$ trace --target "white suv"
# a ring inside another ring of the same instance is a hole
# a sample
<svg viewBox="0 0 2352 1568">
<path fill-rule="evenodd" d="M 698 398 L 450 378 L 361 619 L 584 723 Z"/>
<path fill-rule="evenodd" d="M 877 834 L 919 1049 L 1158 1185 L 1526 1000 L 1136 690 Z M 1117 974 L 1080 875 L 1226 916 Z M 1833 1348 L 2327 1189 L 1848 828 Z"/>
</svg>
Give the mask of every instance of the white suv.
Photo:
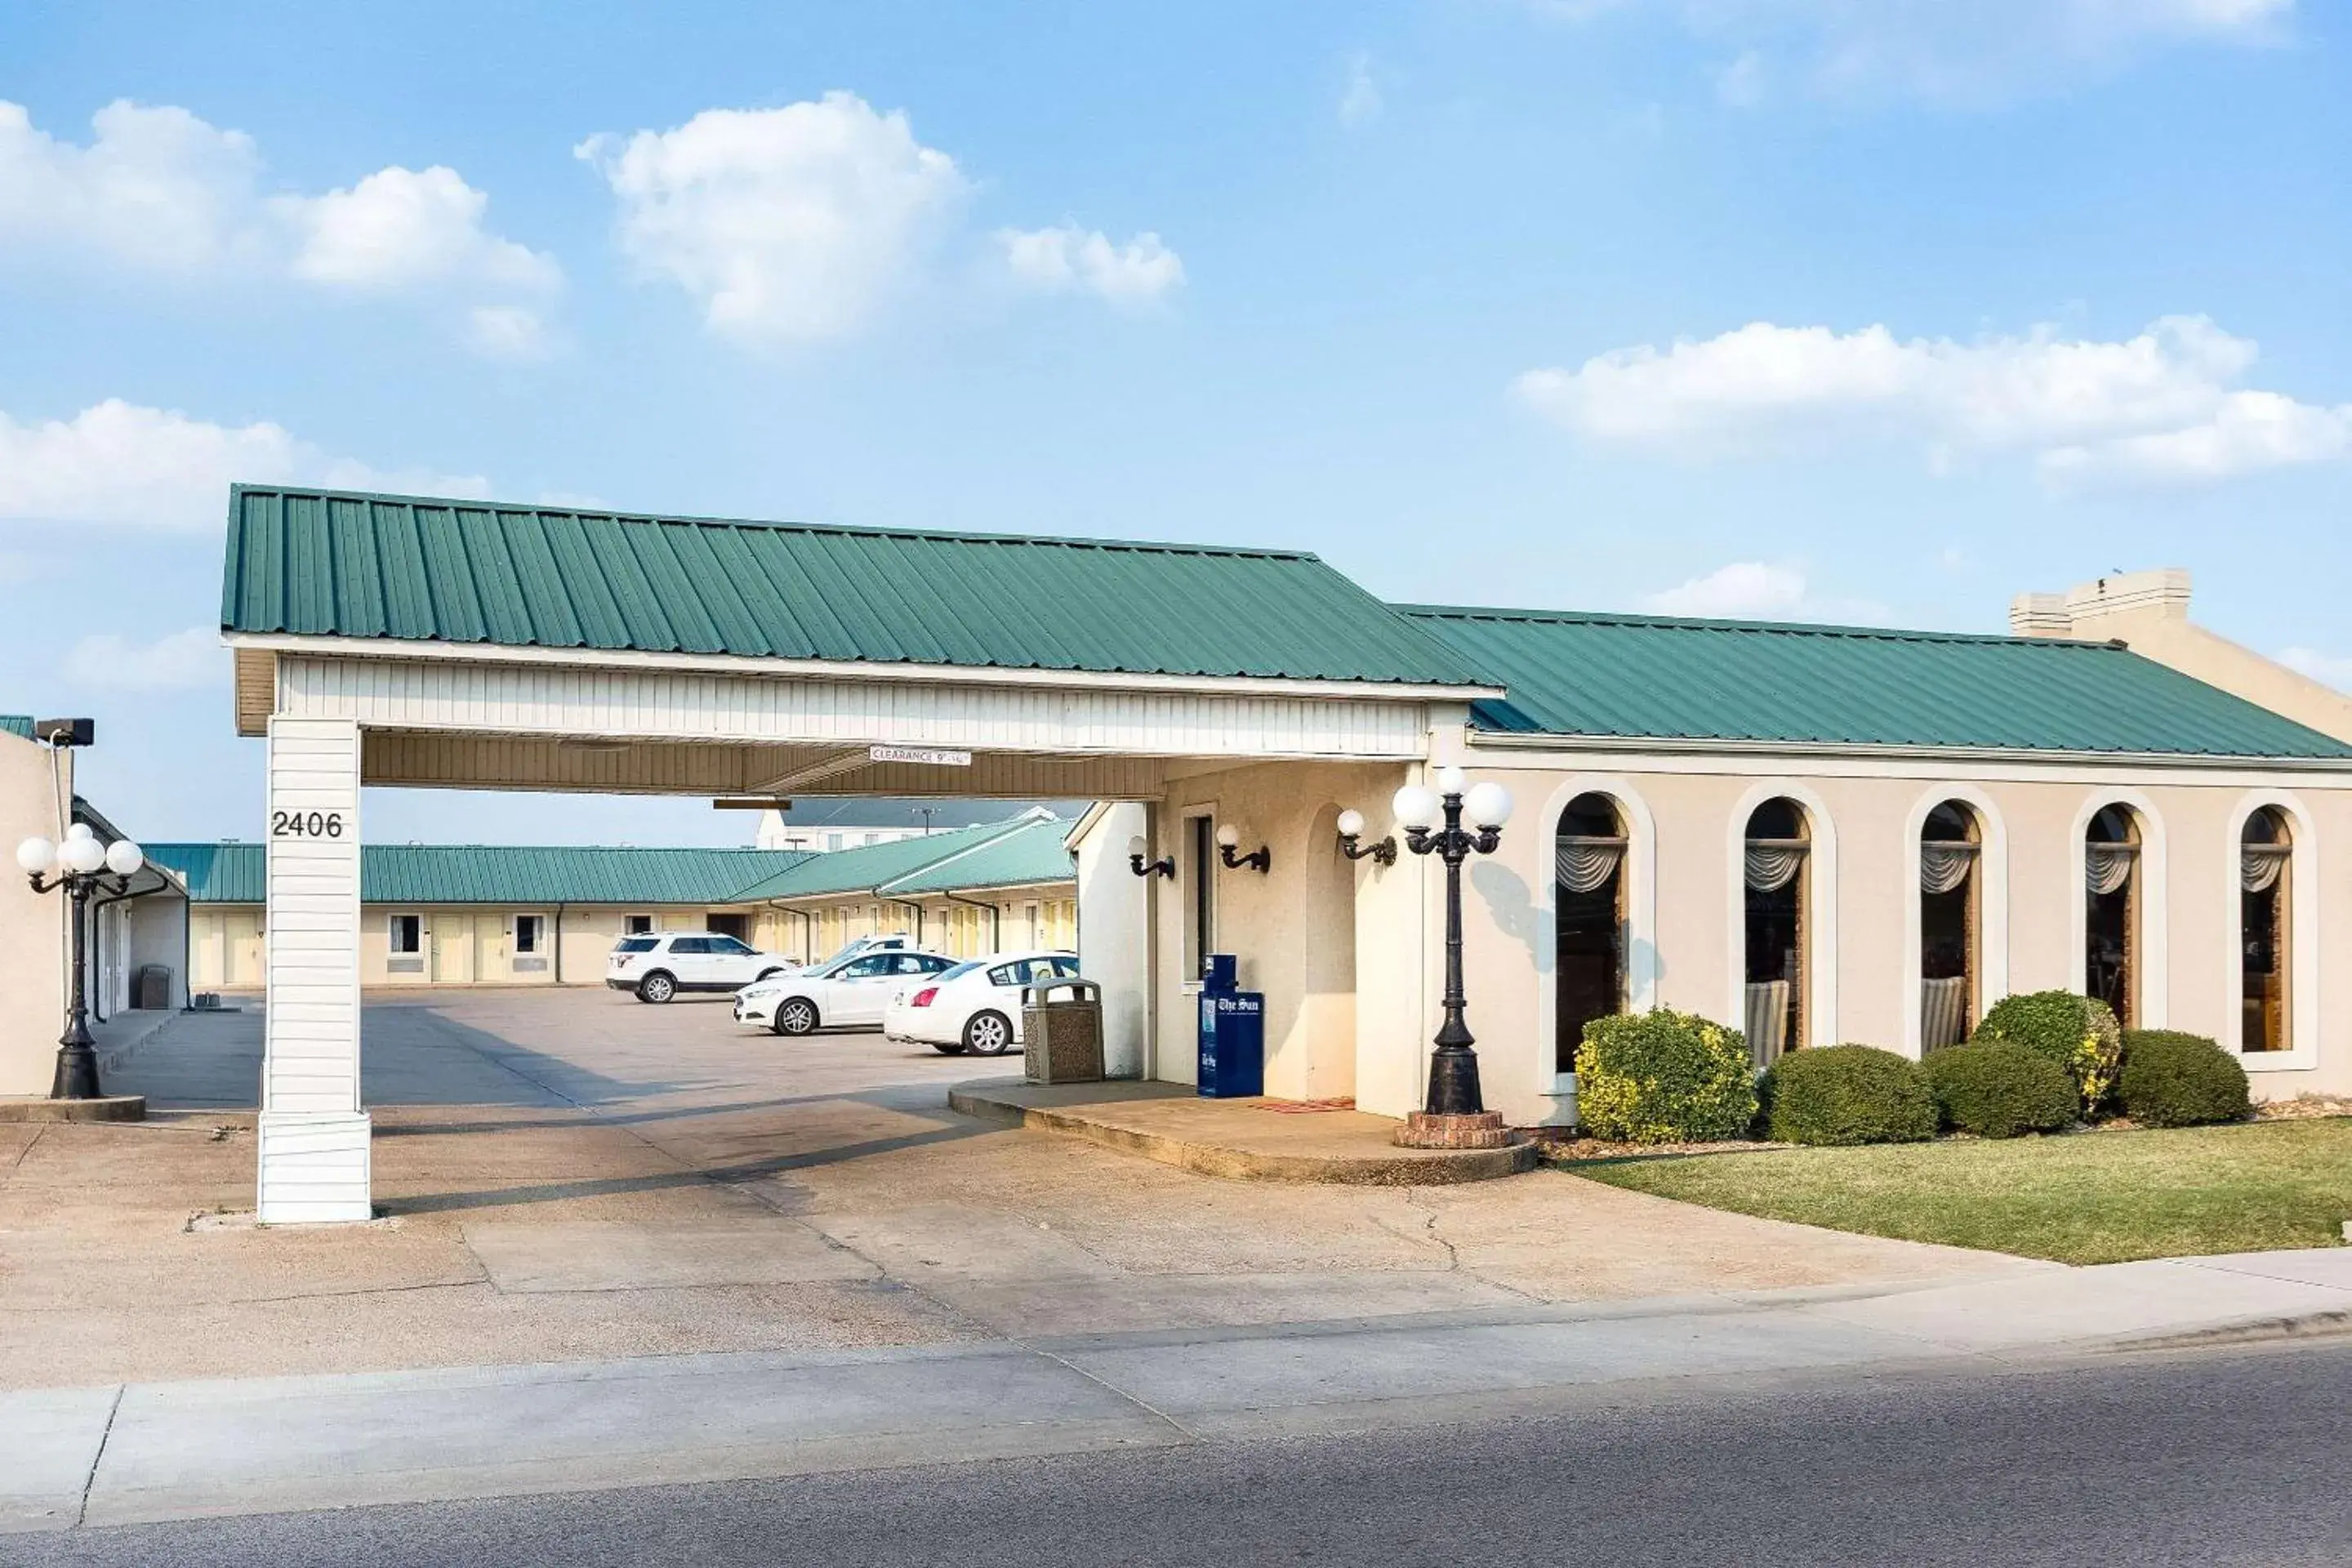
<svg viewBox="0 0 2352 1568">
<path fill-rule="evenodd" d="M 611 988 L 633 992 L 643 1003 L 667 1003 L 681 992 L 734 992 L 753 982 L 790 972 L 793 963 L 782 956 L 755 950 L 730 935 L 711 932 L 666 933 L 626 935 L 616 942 L 608 960 L 606 984 Z"/>
</svg>

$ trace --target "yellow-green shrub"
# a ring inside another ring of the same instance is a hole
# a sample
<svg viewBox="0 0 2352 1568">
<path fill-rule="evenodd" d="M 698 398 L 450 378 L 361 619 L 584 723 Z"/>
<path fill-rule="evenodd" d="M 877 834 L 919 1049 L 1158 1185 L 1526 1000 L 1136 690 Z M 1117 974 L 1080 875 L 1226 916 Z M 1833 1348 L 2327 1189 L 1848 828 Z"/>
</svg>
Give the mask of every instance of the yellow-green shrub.
<svg viewBox="0 0 2352 1568">
<path fill-rule="evenodd" d="M 1742 1033 L 1698 1016 L 1662 1008 L 1645 1014 L 1606 1016 L 1589 1023 L 1576 1056 L 1579 1123 L 1591 1136 L 1617 1141 L 1650 1143 L 1722 1140 L 1744 1136 L 1756 1113 L 1757 1099 L 1749 1054 Z"/>
<path fill-rule="evenodd" d="M 2008 996 L 1993 1005 L 1970 1039 L 1971 1044 L 1999 1039 L 2027 1047 L 2065 1069 L 2076 1084 L 2083 1115 L 2095 1114 L 2113 1091 L 2122 1056 L 2121 1031 L 2114 1012 L 2103 1002 L 2069 992 L 2054 990 Z"/>
</svg>

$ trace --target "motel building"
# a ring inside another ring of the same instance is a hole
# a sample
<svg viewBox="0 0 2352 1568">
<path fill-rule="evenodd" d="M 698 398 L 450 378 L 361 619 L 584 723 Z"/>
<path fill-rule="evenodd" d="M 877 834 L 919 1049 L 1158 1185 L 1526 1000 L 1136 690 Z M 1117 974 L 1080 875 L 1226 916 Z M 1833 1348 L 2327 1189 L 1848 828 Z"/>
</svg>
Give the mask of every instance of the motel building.
<svg viewBox="0 0 2352 1568">
<path fill-rule="evenodd" d="M 748 848 L 363 845 L 360 856 L 360 981 L 362 987 L 604 984 L 606 958 L 620 936 L 652 931 L 712 932 L 803 963 L 826 956 L 859 936 L 902 932 L 929 949 L 962 958 L 1013 946 L 1070 946 L 1076 935 L 1076 882 L 1066 839 L 1072 824 L 1038 810 L 1006 820 L 824 853 Z M 267 846 L 257 842 L 146 844 L 148 859 L 184 883 L 187 917 L 186 973 L 195 992 L 261 989 L 267 977 Z"/>
<path fill-rule="evenodd" d="M 1392 799 L 1452 770 L 1509 795 L 1498 846 L 1463 867 L 1464 970 L 1486 1106 L 1517 1126 L 1572 1120 L 1571 1047 L 1592 1016 L 1664 1004 L 1742 1026 L 1759 1055 L 1850 1040 L 1916 1055 L 1960 1037 L 2004 994 L 2062 986 L 2105 995 L 2130 1025 L 2196 1030 L 2240 1054 L 2261 1097 L 2352 1089 L 2352 1018 L 2332 992 L 2352 933 L 2352 702 L 2191 623 L 2185 574 L 2143 573 L 2016 601 L 2010 637 L 1806 626 L 1601 613 L 1386 605 L 1311 555 L 1282 551 L 678 519 L 242 486 L 231 497 L 222 626 L 235 654 L 237 728 L 267 747 L 261 967 L 268 999 L 258 1158 L 264 1221 L 366 1218 L 370 1128 L 357 1073 L 372 931 L 359 811 L 362 786 L 528 789 L 751 798 L 825 795 L 1093 800 L 1059 837 L 1074 856 L 1080 964 L 1103 987 L 1112 1072 L 1189 1082 L 1202 956 L 1228 952 L 1265 1004 L 1267 1093 L 1299 1100 L 1344 1096 L 1389 1117 L 1420 1109 L 1444 987 L 1445 873 L 1398 834 Z M 794 908 L 789 886 L 751 901 Z"/>
</svg>

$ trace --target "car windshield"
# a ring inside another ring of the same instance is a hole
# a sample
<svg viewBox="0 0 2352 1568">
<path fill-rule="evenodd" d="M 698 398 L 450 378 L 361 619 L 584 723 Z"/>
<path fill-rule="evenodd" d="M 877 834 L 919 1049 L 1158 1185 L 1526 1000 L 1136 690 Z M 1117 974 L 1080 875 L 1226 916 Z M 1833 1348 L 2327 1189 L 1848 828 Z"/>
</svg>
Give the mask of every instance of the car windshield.
<svg viewBox="0 0 2352 1568">
<path fill-rule="evenodd" d="M 614 952 L 625 953 L 639 953 L 652 951 L 657 944 L 657 939 L 650 936 L 636 936 L 623 939 L 615 944 Z"/>
<path fill-rule="evenodd" d="M 937 978 L 943 983 L 960 978 L 982 967 L 984 961 L 967 961 L 956 964 L 941 973 Z"/>
</svg>

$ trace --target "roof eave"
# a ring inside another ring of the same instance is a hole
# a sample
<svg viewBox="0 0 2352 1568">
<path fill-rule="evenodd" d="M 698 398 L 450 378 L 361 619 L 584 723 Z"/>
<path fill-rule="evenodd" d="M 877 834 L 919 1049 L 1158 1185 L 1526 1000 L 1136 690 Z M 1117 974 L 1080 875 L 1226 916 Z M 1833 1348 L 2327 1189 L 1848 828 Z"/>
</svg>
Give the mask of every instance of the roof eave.
<svg viewBox="0 0 2352 1568">
<path fill-rule="evenodd" d="M 802 660 L 753 656 L 489 643 L 452 643 L 440 640 L 246 631 L 223 627 L 223 643 L 234 648 L 324 658 L 435 660 L 514 665 L 582 666 L 607 669 L 618 665 L 647 669 L 791 678 L 813 678 L 968 685 L 1002 685 L 1402 701 L 1469 701 L 1503 700 L 1507 690 L 1498 686 L 1297 677 L 1222 676 L 982 665 L 956 665 L 856 660 Z"/>
</svg>

